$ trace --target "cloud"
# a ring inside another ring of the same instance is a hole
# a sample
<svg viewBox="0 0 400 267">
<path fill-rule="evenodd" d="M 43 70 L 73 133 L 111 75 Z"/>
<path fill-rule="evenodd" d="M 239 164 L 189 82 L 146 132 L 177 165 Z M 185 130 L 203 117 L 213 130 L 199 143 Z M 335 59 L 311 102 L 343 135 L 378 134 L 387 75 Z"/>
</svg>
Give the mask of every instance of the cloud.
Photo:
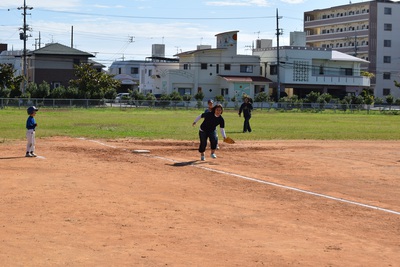
<svg viewBox="0 0 400 267">
<path fill-rule="evenodd" d="M 269 6 L 269 4 L 267 0 L 229 0 L 225 1 L 212 1 L 206 2 L 206 5 L 215 6 Z"/>
<path fill-rule="evenodd" d="M 283 2 L 290 4 L 301 4 L 305 2 L 307 0 L 280 0 Z"/>
<path fill-rule="evenodd" d="M 47 0 L 36 0 L 34 1 L 28 1 L 27 0 L 26 5 L 34 8 L 44 8 L 54 10 L 67 10 L 75 8 L 79 6 L 81 6 L 81 0 L 65 0 L 61 1 Z M 3 8 L 8 8 L 21 7 L 23 6 L 23 2 L 19 3 L 18 2 L 17 4 L 15 0 L 1 0 L 0 3 L 0 7 Z"/>
</svg>

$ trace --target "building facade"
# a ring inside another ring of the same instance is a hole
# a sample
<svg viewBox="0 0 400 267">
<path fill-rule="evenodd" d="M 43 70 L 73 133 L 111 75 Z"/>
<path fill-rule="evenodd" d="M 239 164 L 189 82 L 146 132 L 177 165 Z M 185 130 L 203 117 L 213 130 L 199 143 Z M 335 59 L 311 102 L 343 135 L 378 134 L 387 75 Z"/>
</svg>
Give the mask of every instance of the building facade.
<svg viewBox="0 0 400 267">
<path fill-rule="evenodd" d="M 33 83 L 40 84 L 44 81 L 50 84 L 51 90 L 60 86 L 69 87 L 69 80 L 76 78 L 73 66 L 82 64 L 89 63 L 89 58 L 94 56 L 94 55 L 57 43 L 52 43 L 41 48 L 28 53 L 28 81 Z"/>
<path fill-rule="evenodd" d="M 370 62 L 369 64 L 362 64 L 362 69 L 372 73 L 376 76 L 371 80 L 371 88 L 374 89 L 374 96 L 383 98 L 389 94 L 399 99 L 400 95 L 400 90 L 394 84 L 394 80 L 400 81 L 400 51 L 398 48 L 400 45 L 400 38 L 398 34 L 400 25 L 400 3 L 387 0 L 377 0 L 345 5 L 310 11 L 304 13 L 304 30 L 306 33 L 306 45 L 315 48 L 327 48 L 334 49 L 340 52 L 355 56 Z"/>
<path fill-rule="evenodd" d="M 285 95 L 291 96 L 296 94 L 299 98 L 303 98 L 312 91 L 323 93 L 328 93 L 337 98 L 341 98 L 349 94 L 358 95 L 365 88 L 370 88 L 370 79 L 361 75 L 361 64 L 367 64 L 367 61 L 327 48 L 313 48 L 302 46 L 283 46 L 279 48 L 279 67 L 277 63 L 277 56 L 278 52 L 276 47 L 260 47 L 253 50 L 253 54 L 259 56 L 261 62 L 263 75 L 275 82 L 270 86 L 275 89 L 270 95 L 276 95 L 276 91 L 278 87 L 278 67 L 279 69 L 279 80 L 280 96 Z"/>
<path fill-rule="evenodd" d="M 196 50 L 180 53 L 175 56 L 179 56 L 179 69 L 173 70 L 169 70 L 162 83 L 165 89 L 174 90 L 184 94 L 189 94 L 194 95 L 201 91 L 206 98 L 214 98 L 217 96 L 223 96 L 227 100 L 234 98 L 239 99 L 245 94 L 251 97 L 262 91 L 269 91 L 270 80 L 260 75 L 260 70 L 259 57 L 251 55 L 237 55 L 237 45 L 238 31 L 223 32 L 216 35 L 216 48 L 211 48 L 211 46 L 198 46 Z M 164 76 L 160 75 L 161 79 Z"/>
</svg>

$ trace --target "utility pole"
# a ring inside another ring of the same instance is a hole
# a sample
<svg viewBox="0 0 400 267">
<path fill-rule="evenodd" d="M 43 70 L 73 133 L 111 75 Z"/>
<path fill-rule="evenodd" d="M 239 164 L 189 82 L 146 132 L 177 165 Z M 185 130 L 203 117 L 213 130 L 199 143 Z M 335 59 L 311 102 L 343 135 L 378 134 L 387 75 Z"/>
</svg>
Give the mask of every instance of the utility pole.
<svg viewBox="0 0 400 267">
<path fill-rule="evenodd" d="M 278 9 L 276 9 L 276 24 L 277 46 L 277 101 L 279 100 L 280 96 L 280 63 L 279 46 L 279 35 L 282 35 L 282 29 L 279 28 L 279 19 L 283 18 L 280 16 L 278 16 Z"/>
<path fill-rule="evenodd" d="M 34 8 L 26 6 L 26 0 L 24 0 L 24 4 L 23 7 L 19 7 L 18 10 L 23 10 L 23 27 L 19 29 L 23 31 L 21 32 L 20 33 L 20 40 L 23 40 L 24 45 L 23 52 L 23 60 L 22 64 L 23 70 L 24 80 L 24 84 L 22 90 L 23 94 L 26 90 L 28 78 L 27 67 L 27 55 L 26 42 L 28 37 L 27 32 L 31 30 L 27 24 L 26 23 L 26 16 L 30 14 L 27 14 L 27 10 L 31 10 Z"/>
</svg>

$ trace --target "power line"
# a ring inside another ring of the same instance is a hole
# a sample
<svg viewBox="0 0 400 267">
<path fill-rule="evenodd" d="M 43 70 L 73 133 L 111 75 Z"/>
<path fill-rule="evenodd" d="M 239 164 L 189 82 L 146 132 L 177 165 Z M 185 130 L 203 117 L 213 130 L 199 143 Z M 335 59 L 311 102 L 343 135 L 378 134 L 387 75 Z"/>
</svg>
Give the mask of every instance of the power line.
<svg viewBox="0 0 400 267">
<path fill-rule="evenodd" d="M 101 14 L 99 13 L 73 12 L 71 11 L 60 11 L 44 9 L 37 9 L 45 12 L 58 13 L 77 15 L 91 16 L 102 17 L 115 17 L 119 18 L 140 19 L 144 19 L 165 20 L 246 20 L 259 19 L 274 18 L 274 16 L 270 16 L 250 17 L 164 17 L 142 16 L 120 15 Z"/>
</svg>

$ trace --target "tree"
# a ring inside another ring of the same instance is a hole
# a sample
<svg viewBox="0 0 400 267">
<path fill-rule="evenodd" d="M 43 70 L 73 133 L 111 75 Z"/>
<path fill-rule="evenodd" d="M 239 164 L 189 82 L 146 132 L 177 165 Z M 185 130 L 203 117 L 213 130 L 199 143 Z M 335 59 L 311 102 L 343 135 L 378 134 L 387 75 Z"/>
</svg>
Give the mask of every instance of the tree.
<svg viewBox="0 0 400 267">
<path fill-rule="evenodd" d="M 169 98 L 170 96 L 170 100 L 172 100 L 174 105 L 174 107 L 176 107 L 178 103 L 182 101 L 183 99 L 183 97 L 178 93 L 180 92 L 174 91 L 170 94 Z"/>
<path fill-rule="evenodd" d="M 110 91 L 115 90 L 116 95 L 116 90 L 120 85 L 120 81 L 113 79 L 113 76 L 105 73 L 99 72 L 92 67 L 93 64 L 82 64 L 80 65 L 75 65 L 75 73 L 76 79 L 70 80 L 69 84 L 73 87 L 76 87 L 78 90 L 79 97 L 83 98 L 96 99 L 101 99 L 108 95 L 114 95 Z"/>
<path fill-rule="evenodd" d="M 389 110 L 391 110 L 392 105 L 394 102 L 394 98 L 393 96 L 389 94 L 390 95 L 387 95 L 385 99 L 387 104 L 389 105 Z"/>
<path fill-rule="evenodd" d="M 142 104 L 142 103 L 146 98 L 144 94 L 138 90 L 134 90 L 132 93 L 132 99 L 136 100 L 135 101 L 135 106 L 137 107 Z"/>
<path fill-rule="evenodd" d="M 10 94 L 14 96 L 20 96 L 21 94 L 20 87 L 21 83 L 24 79 L 25 78 L 21 75 L 15 76 L 15 71 L 12 65 L 8 64 L 0 64 L 0 97 L 6 97 L 6 98 L 10 97 Z"/>
<path fill-rule="evenodd" d="M 156 97 L 153 95 L 155 94 L 149 93 L 146 94 L 146 99 L 151 107 L 155 105 Z"/>
<path fill-rule="evenodd" d="M 202 102 L 204 98 L 204 93 L 202 91 L 198 91 L 200 92 L 197 92 L 197 95 L 196 93 L 194 97 L 197 101 L 197 108 L 201 108 L 203 107 Z"/>
<path fill-rule="evenodd" d="M 30 97 L 35 98 L 45 98 L 49 96 L 50 96 L 50 86 L 47 82 L 43 81 L 39 86 L 37 84 L 33 83 L 29 83 L 27 87 L 27 91 L 30 95 Z"/>
<path fill-rule="evenodd" d="M 317 103 L 318 97 L 319 99 L 320 94 L 319 92 L 315 92 L 314 91 L 310 92 L 307 96 L 306 94 L 306 98 L 307 102 L 312 103 Z"/>
<path fill-rule="evenodd" d="M 198 101 L 203 101 L 204 97 L 204 93 L 201 91 L 200 91 L 193 97 Z"/>
</svg>

